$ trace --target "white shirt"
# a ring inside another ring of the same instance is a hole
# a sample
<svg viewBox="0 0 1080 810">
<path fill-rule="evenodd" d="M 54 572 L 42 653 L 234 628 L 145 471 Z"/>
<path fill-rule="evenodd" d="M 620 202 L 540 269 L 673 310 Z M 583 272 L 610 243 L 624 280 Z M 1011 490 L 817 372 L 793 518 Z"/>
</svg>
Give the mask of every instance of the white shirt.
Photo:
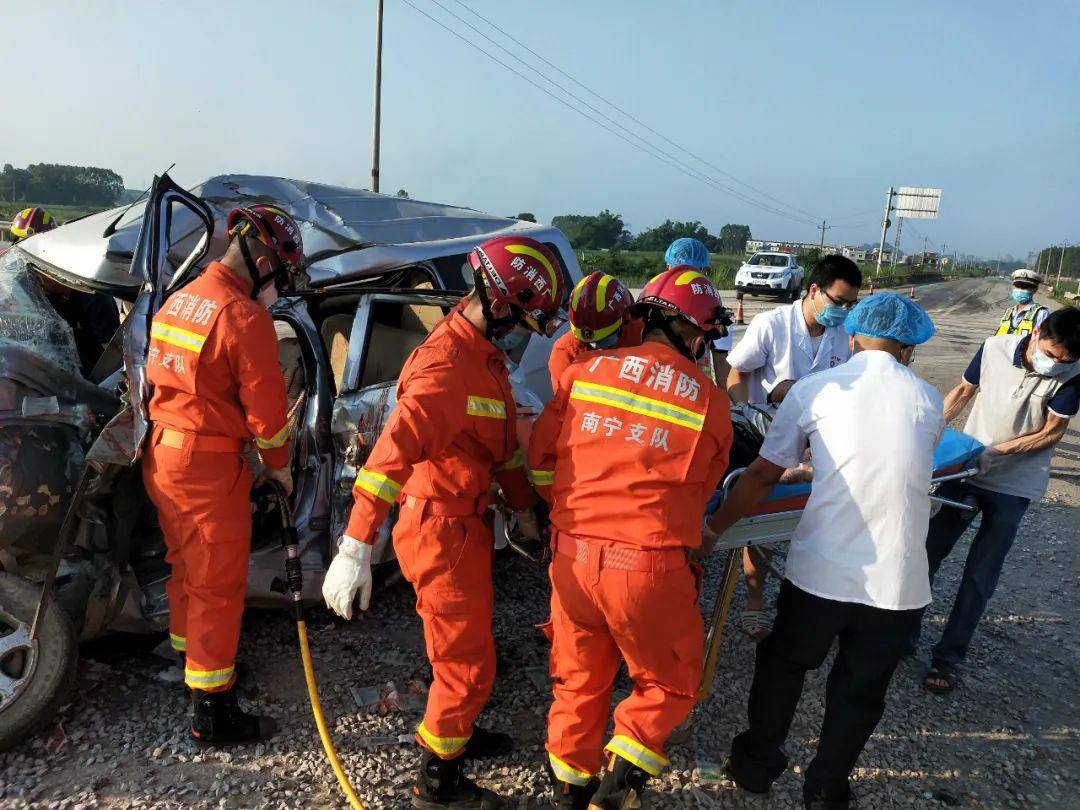
<svg viewBox="0 0 1080 810">
<path fill-rule="evenodd" d="M 808 376 L 794 385 L 777 411 L 759 455 L 784 469 L 798 465 L 809 443 L 814 471 L 811 496 L 794 534 L 787 558 L 786 576 L 795 586 L 823 598 L 896 610 L 921 608 L 931 601 L 926 544 L 930 508 L 929 493 L 934 451 L 945 427 L 941 394 L 884 351 L 862 351 L 840 366 Z"/>
<path fill-rule="evenodd" d="M 850 358 L 849 337 L 841 326 L 826 329 L 815 352 L 802 310 L 802 301 L 797 301 L 788 306 L 782 306 L 754 317 L 741 340 L 727 358 L 731 368 L 750 375 L 748 382 L 750 404 L 761 404 L 767 402 L 767 396 L 778 383 L 788 379 L 796 381 L 813 372 L 837 366 Z"/>
</svg>

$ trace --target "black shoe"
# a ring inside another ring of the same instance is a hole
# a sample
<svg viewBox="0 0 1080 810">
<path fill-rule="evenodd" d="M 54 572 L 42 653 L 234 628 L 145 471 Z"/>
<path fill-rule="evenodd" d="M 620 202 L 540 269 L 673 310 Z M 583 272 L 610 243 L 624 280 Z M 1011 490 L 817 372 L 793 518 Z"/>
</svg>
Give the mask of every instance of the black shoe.
<svg viewBox="0 0 1080 810">
<path fill-rule="evenodd" d="M 589 810 L 629 810 L 642 807 L 641 798 L 649 776 L 644 770 L 624 759 L 613 754 L 610 758 L 606 772 L 588 806 Z"/>
<path fill-rule="evenodd" d="M 599 781 L 595 778 L 590 779 L 586 785 L 580 785 L 564 782 L 557 777 L 552 769 L 549 761 L 545 765 L 553 787 L 553 806 L 558 810 L 588 810 L 592 798 L 599 786 Z"/>
<path fill-rule="evenodd" d="M 474 726 L 472 735 L 466 744 L 464 751 L 464 757 L 468 759 L 506 756 L 513 751 L 514 745 L 512 737 L 507 734 L 489 731 L 479 726 Z"/>
<path fill-rule="evenodd" d="M 437 810 L 441 808 L 451 808 L 455 810 L 500 810 L 507 806 L 505 801 L 492 791 L 480 787 L 463 774 L 464 756 L 459 756 L 450 760 L 443 760 L 433 753 L 425 749 L 420 765 L 417 780 L 412 790 L 412 807 L 421 810 Z"/>
<path fill-rule="evenodd" d="M 748 793 L 759 795 L 764 795 L 769 793 L 771 785 L 771 780 L 765 780 L 749 778 L 738 770 L 733 761 L 732 757 L 725 758 L 722 764 L 722 772 L 726 775 L 742 790 Z"/>
<path fill-rule="evenodd" d="M 191 733 L 196 743 L 202 746 L 231 745 L 257 742 L 271 738 L 277 730 L 276 722 L 270 717 L 250 714 L 240 709 L 234 689 L 218 692 L 211 692 L 195 689 L 191 691 L 192 705 L 192 716 Z"/>
</svg>

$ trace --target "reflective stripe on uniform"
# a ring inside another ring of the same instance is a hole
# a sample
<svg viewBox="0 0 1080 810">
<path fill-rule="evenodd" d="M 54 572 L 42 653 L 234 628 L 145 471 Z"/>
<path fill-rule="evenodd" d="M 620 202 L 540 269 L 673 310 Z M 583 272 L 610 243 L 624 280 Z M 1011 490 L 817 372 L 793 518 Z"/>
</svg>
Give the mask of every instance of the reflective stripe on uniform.
<svg viewBox="0 0 1080 810">
<path fill-rule="evenodd" d="M 467 414 L 473 416 L 484 417 L 498 419 L 506 419 L 506 409 L 505 402 L 495 399 L 476 396 L 468 396 L 467 403 Z"/>
<path fill-rule="evenodd" d="M 658 400 L 632 393 L 620 388 L 575 380 L 569 398 L 606 405 L 634 413 L 651 417 L 700 432 L 703 427 L 705 419 L 703 414 Z"/>
<path fill-rule="evenodd" d="M 621 735 L 615 735 L 607 745 L 605 749 L 641 768 L 651 775 L 657 776 L 668 763 L 668 759 L 648 749 L 631 738 Z"/>
<path fill-rule="evenodd" d="M 552 769 L 555 775 L 560 781 L 581 786 L 586 785 L 594 775 L 584 771 L 579 770 L 570 765 L 549 752 L 549 761 Z"/>
<path fill-rule="evenodd" d="M 185 669 L 185 682 L 190 688 L 203 690 L 227 686 L 233 678 L 234 670 L 233 666 L 220 669 L 207 671 L 195 669 L 189 666 Z"/>
<path fill-rule="evenodd" d="M 288 436 L 288 429 L 289 425 L 287 421 L 282 428 L 269 439 L 263 439 L 255 436 L 255 443 L 259 449 L 272 449 L 280 447 L 286 443 Z"/>
<path fill-rule="evenodd" d="M 206 340 L 206 336 L 177 327 L 162 323 L 154 322 L 151 326 L 150 334 L 152 339 L 156 339 L 166 343 L 180 347 L 196 353 L 200 352 Z"/>
<path fill-rule="evenodd" d="M 360 489 L 388 503 L 393 504 L 401 490 L 402 486 L 385 475 L 362 468 L 358 470 L 353 489 Z"/>
<path fill-rule="evenodd" d="M 535 486 L 549 486 L 553 485 L 553 480 L 554 472 L 549 470 L 540 470 L 528 469 L 528 476 L 531 483 Z"/>
<path fill-rule="evenodd" d="M 515 469 L 524 465 L 524 454 L 520 447 L 513 454 L 510 459 L 497 469 L 506 470 Z"/>
<path fill-rule="evenodd" d="M 440 737 L 427 730 L 422 721 L 417 731 L 426 746 L 439 756 L 445 758 L 451 758 L 462 750 L 468 741 L 469 737 Z"/>
<path fill-rule="evenodd" d="M 186 651 L 186 638 L 172 633 L 170 633 L 170 639 L 171 645 L 174 650 L 182 652 Z"/>
</svg>

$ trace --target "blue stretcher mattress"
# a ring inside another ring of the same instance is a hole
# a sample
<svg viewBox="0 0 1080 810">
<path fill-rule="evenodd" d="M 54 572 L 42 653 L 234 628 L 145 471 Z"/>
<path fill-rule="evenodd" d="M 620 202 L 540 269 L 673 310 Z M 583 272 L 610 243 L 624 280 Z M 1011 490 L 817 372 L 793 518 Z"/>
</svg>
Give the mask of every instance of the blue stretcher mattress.
<svg viewBox="0 0 1080 810">
<path fill-rule="evenodd" d="M 983 445 L 972 437 L 947 427 L 935 451 L 934 458 L 934 470 L 936 475 L 948 471 L 964 469 L 970 466 L 983 450 Z M 777 484 L 766 499 L 762 511 L 769 512 L 767 504 L 807 496 L 812 488 L 810 483 L 799 483 L 797 484 Z M 719 489 L 710 500 L 706 512 L 710 514 L 719 506 L 721 495 Z"/>
</svg>

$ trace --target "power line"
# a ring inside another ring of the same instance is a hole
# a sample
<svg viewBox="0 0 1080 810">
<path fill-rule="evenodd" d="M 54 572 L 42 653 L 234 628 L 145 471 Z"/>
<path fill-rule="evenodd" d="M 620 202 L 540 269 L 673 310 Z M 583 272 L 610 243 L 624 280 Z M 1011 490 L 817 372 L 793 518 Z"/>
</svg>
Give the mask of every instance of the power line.
<svg viewBox="0 0 1080 810">
<path fill-rule="evenodd" d="M 817 220 L 817 215 L 786 202 L 744 181 L 671 139 L 576 78 L 511 34 L 472 8 L 462 0 L 452 0 L 457 4 L 555 71 L 583 89 L 647 131 L 684 153 L 739 185 L 749 189 L 783 207 Z M 450 11 L 437 0 L 431 1 L 468 26 L 469 24 Z"/>
<path fill-rule="evenodd" d="M 615 129 L 587 113 L 489 52 L 422 9 L 409 0 L 402 0 L 406 5 L 438 25 L 452 35 L 555 100 L 642 152 L 688 176 L 701 182 L 720 192 L 733 196 L 748 204 L 780 217 L 809 225 L 814 223 L 773 208 L 726 186 L 694 169 L 648 141 L 632 133 L 628 133 L 616 122 L 612 122 L 620 129 Z M 628 134 L 642 142 L 631 140 Z M 480 32 L 489 41 L 495 42 Z M 559 88 L 571 95 L 565 88 Z"/>
</svg>

